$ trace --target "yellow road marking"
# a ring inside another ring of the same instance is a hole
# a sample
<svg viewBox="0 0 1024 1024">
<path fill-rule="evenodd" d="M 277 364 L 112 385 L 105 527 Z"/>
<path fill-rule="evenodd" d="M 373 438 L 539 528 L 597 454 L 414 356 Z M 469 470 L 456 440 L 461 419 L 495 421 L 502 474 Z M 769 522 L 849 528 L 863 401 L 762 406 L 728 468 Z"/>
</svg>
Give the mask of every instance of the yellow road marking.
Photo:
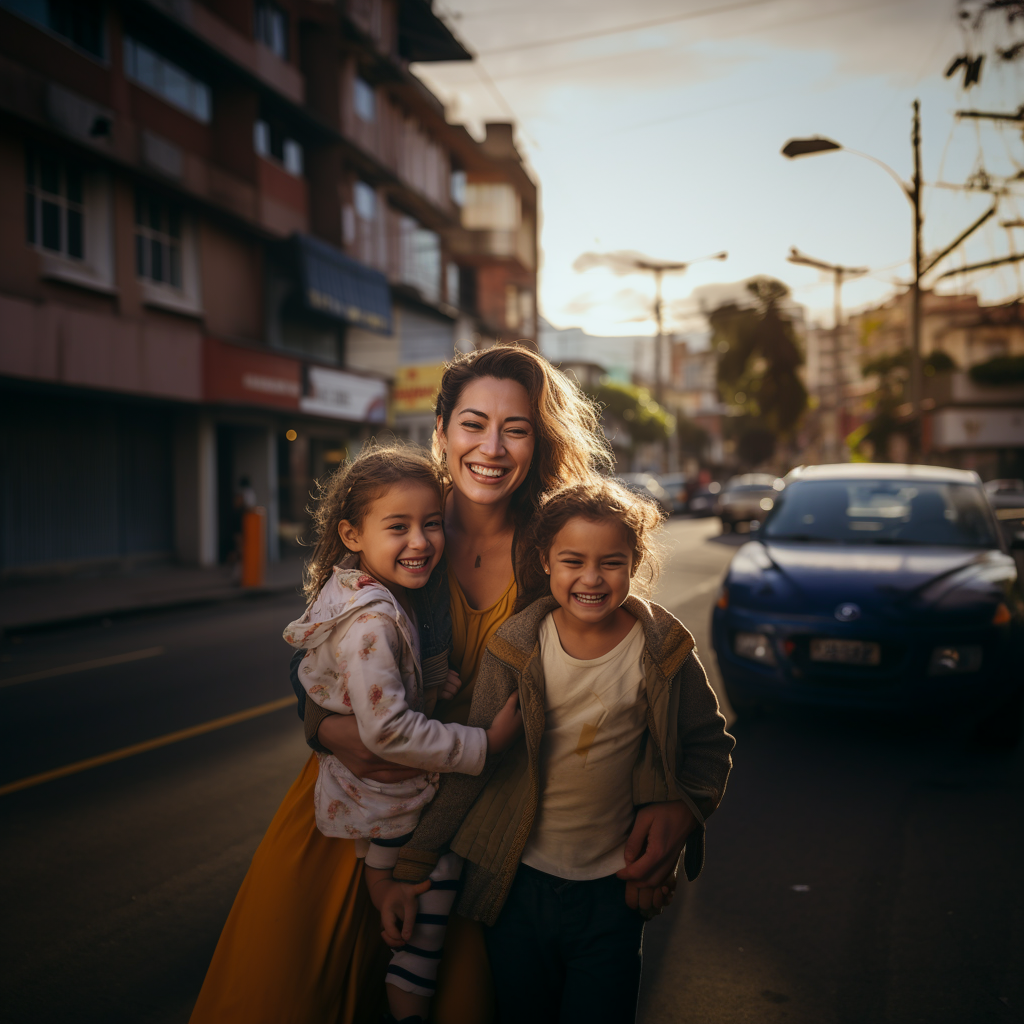
<svg viewBox="0 0 1024 1024">
<path fill-rule="evenodd" d="M 55 677 L 154 657 L 165 653 L 165 647 L 160 646 L 53 668 L 11 677 L 0 679 L 0 688 L 22 683 Z"/>
<path fill-rule="evenodd" d="M 0 797 L 11 793 L 139 754 L 270 713 L 295 703 L 295 698 L 290 696 L 246 709 L 242 711 L 100 755 L 70 764 L 0 786 Z"/>
</svg>

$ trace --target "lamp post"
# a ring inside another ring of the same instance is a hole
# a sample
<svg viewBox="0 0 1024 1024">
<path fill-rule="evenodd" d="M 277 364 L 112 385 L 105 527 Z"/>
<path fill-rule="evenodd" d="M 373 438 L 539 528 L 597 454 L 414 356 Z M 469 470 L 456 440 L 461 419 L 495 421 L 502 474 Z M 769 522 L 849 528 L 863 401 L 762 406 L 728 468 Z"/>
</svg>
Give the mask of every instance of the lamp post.
<svg viewBox="0 0 1024 1024">
<path fill-rule="evenodd" d="M 664 405 L 665 382 L 667 375 L 663 366 L 664 356 L 662 277 L 667 272 L 684 272 L 694 263 L 712 260 L 725 260 L 728 256 L 727 252 L 724 251 L 685 262 L 670 262 L 636 258 L 630 261 L 632 267 L 638 270 L 653 272 L 655 284 L 655 297 L 654 310 L 657 329 L 655 355 L 655 398 L 660 405 Z"/>
<path fill-rule="evenodd" d="M 818 260 L 800 252 L 796 247 L 791 247 L 787 261 L 794 264 L 810 266 L 833 274 L 834 296 L 834 315 L 832 355 L 833 371 L 831 411 L 835 414 L 836 421 L 826 439 L 826 457 L 828 461 L 838 461 L 838 435 L 840 431 L 839 417 L 844 406 L 842 390 L 843 385 L 841 364 L 842 346 L 841 340 L 842 320 L 842 303 L 841 292 L 844 281 L 867 274 L 870 268 L 856 267 L 847 267 Z"/>
<path fill-rule="evenodd" d="M 921 288 L 922 266 L 921 240 L 922 224 L 921 204 L 922 192 L 920 152 L 920 101 L 914 100 L 911 137 L 914 170 L 911 182 L 907 183 L 889 166 L 871 155 L 843 147 L 840 143 L 820 137 L 789 140 L 780 152 L 789 159 L 821 153 L 841 150 L 869 160 L 882 168 L 897 182 L 912 208 L 912 229 L 913 247 L 912 254 L 913 282 L 911 286 L 910 333 L 911 349 L 910 398 L 912 431 L 911 445 L 916 454 L 920 447 L 920 421 L 922 390 L 921 336 Z"/>
</svg>

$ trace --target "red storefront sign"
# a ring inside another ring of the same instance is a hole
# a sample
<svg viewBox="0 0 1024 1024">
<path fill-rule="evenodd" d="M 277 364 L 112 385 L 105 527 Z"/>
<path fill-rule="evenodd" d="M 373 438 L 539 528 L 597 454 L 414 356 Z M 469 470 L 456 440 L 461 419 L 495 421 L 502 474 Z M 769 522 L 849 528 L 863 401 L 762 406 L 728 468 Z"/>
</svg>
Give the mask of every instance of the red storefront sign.
<svg viewBox="0 0 1024 1024">
<path fill-rule="evenodd" d="M 223 342 L 206 336 L 203 348 L 203 395 L 205 400 L 279 408 L 298 409 L 302 390 L 301 363 L 296 360 L 270 353 Z"/>
</svg>

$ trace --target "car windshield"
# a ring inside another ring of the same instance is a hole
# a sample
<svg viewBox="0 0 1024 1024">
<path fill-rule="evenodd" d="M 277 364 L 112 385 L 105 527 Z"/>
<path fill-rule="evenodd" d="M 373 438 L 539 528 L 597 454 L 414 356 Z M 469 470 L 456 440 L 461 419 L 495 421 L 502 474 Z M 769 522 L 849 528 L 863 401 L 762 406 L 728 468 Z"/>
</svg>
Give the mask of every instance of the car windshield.
<svg viewBox="0 0 1024 1024">
<path fill-rule="evenodd" d="M 998 547 L 998 542 L 993 533 L 986 500 L 980 488 L 973 485 L 925 481 L 889 480 L 830 480 L 826 481 L 798 481 L 787 487 L 779 497 L 761 532 L 763 539 L 855 544 L 909 544 L 972 547 Z"/>
</svg>

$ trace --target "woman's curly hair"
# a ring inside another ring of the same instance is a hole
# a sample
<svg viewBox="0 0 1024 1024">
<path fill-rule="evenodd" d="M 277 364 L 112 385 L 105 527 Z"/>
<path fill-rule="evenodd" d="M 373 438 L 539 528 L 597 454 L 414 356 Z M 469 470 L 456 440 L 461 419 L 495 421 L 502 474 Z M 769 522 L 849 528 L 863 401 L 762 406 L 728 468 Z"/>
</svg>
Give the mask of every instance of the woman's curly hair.
<svg viewBox="0 0 1024 1024">
<path fill-rule="evenodd" d="M 353 459 L 347 461 L 323 483 L 318 483 L 319 492 L 315 507 L 311 511 L 314 520 L 315 546 L 305 567 L 304 591 L 308 600 L 313 600 L 330 578 L 333 568 L 349 552 L 342 541 L 338 529 L 341 522 L 348 521 L 358 528 L 372 503 L 383 495 L 388 488 L 399 482 L 418 481 L 437 491 L 440 503 L 443 496 L 443 486 L 437 462 L 422 448 L 394 443 L 383 445 L 371 442 Z"/>
<path fill-rule="evenodd" d="M 517 526 L 524 527 L 544 492 L 570 483 L 589 480 L 612 470 L 614 464 L 610 446 L 603 433 L 597 408 L 576 383 L 557 370 L 543 357 L 528 348 L 515 344 L 500 344 L 483 350 L 456 357 L 445 369 L 436 402 L 435 413 L 441 420 L 441 432 L 434 434 L 433 451 L 440 462 L 442 451 L 439 433 L 445 432 L 465 388 L 474 380 L 485 378 L 516 381 L 524 388 L 529 398 L 536 441 L 533 462 L 525 479 L 513 495 L 511 512 Z M 445 466 L 446 483 L 451 483 Z"/>
<path fill-rule="evenodd" d="M 654 503 L 611 479 L 601 478 L 593 481 L 568 485 L 543 495 L 538 509 L 530 521 L 524 540 L 523 555 L 517 568 L 521 582 L 515 608 L 516 613 L 550 592 L 550 581 L 541 564 L 541 554 L 547 557 L 558 533 L 575 517 L 592 523 L 612 521 L 624 527 L 631 550 L 631 591 L 648 596 L 660 570 L 660 558 L 653 536 L 662 521 L 662 513 Z"/>
</svg>

